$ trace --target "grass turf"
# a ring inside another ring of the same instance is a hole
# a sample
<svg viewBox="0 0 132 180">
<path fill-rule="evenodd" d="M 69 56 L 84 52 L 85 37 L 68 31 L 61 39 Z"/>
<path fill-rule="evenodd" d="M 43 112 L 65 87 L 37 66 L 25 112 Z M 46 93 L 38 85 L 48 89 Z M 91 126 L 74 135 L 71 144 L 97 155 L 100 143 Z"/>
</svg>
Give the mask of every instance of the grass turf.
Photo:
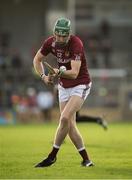
<svg viewBox="0 0 132 180">
<path fill-rule="evenodd" d="M 51 149 L 54 133 L 57 126 L 56 124 L 31 125 L 23 126 L 19 125 L 15 126 L 0 126 L 0 179 L 66 179 L 126 179 L 132 178 L 132 144 L 131 142 L 132 138 L 131 123 L 126 123 L 110 124 L 108 131 L 104 131 L 102 128 L 97 125 L 85 123 L 83 124 L 77 124 L 83 136 L 85 143 L 87 149 L 90 155 L 92 160 L 96 165 L 93 167 L 81 167 L 80 165 L 81 159 L 77 151 L 68 138 L 62 146 L 60 151 L 58 155 L 58 159 L 56 163 L 50 167 L 44 168 L 34 168 L 34 165 L 40 161 L 45 157 Z"/>
</svg>

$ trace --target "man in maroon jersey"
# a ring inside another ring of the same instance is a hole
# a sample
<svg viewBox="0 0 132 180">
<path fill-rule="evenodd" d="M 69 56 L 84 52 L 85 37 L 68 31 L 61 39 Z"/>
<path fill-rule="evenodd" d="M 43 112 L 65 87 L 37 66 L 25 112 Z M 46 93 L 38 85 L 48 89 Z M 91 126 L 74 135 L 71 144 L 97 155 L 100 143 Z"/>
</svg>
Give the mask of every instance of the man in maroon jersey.
<svg viewBox="0 0 132 180">
<path fill-rule="evenodd" d="M 36 165 L 35 167 L 44 167 L 49 166 L 56 161 L 57 154 L 66 136 L 68 135 L 73 143 L 77 149 L 82 158 L 82 166 L 94 166 L 88 155 L 84 145 L 83 140 L 79 131 L 76 125 L 76 113 L 82 106 L 86 98 L 90 92 L 91 84 L 91 80 L 88 72 L 87 67 L 83 44 L 81 40 L 76 36 L 70 34 L 71 29 L 71 25 L 70 20 L 65 18 L 61 18 L 56 21 L 53 32 L 53 36 L 52 36 L 45 40 L 42 46 L 38 51 L 34 58 L 33 64 L 35 69 L 42 79 L 46 85 L 53 84 L 52 80 L 49 75 L 45 75 L 44 69 L 42 61 L 50 52 L 57 58 L 58 68 L 59 69 L 55 69 L 56 75 L 59 79 L 58 89 L 59 93 L 59 98 L 60 110 L 61 114 L 60 116 L 59 125 L 56 132 L 52 151 L 49 153 L 48 157 Z M 67 68 L 59 68 L 64 65 Z"/>
</svg>

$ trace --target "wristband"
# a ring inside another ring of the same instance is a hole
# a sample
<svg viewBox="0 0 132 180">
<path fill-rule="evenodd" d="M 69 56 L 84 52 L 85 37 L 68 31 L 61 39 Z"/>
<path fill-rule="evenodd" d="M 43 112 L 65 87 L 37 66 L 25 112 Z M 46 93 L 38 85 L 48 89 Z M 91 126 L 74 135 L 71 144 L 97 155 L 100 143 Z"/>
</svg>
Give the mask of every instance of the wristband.
<svg viewBox="0 0 132 180">
<path fill-rule="evenodd" d="M 43 73 L 41 74 L 40 75 L 40 76 L 42 80 L 45 75 L 44 73 Z"/>
</svg>

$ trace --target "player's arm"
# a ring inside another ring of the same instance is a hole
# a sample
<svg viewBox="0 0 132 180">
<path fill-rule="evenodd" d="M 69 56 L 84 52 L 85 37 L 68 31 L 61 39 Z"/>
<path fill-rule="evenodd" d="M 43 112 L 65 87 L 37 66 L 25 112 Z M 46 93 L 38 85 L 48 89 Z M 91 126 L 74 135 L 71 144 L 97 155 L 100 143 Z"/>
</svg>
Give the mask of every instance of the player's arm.
<svg viewBox="0 0 132 180">
<path fill-rule="evenodd" d="M 35 56 L 33 62 L 33 63 L 35 70 L 40 77 L 44 75 L 45 75 L 44 68 L 42 62 L 42 61 L 44 58 L 44 57 L 40 51 L 39 49 Z"/>
<path fill-rule="evenodd" d="M 79 73 L 81 65 L 81 61 L 80 60 L 76 61 L 75 60 L 71 60 L 71 69 L 69 70 L 67 70 L 61 73 L 63 74 L 59 75 L 64 78 L 71 79 L 76 79 Z"/>
<path fill-rule="evenodd" d="M 42 61 L 43 61 L 45 57 L 40 51 L 39 49 L 35 56 L 33 62 L 34 68 L 37 73 L 45 83 L 45 84 L 49 85 L 47 84 L 53 84 L 53 82 L 50 77 L 45 75 L 44 67 Z"/>
</svg>

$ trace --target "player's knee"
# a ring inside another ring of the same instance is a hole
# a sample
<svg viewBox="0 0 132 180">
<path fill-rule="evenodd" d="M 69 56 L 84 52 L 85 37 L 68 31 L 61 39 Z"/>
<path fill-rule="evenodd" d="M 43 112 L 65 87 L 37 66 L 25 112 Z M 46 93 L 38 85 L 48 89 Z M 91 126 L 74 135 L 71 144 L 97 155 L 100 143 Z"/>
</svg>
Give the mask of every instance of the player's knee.
<svg viewBox="0 0 132 180">
<path fill-rule="evenodd" d="M 62 117 L 61 120 L 61 124 L 66 127 L 67 126 L 69 126 L 69 121 L 67 117 Z"/>
</svg>

